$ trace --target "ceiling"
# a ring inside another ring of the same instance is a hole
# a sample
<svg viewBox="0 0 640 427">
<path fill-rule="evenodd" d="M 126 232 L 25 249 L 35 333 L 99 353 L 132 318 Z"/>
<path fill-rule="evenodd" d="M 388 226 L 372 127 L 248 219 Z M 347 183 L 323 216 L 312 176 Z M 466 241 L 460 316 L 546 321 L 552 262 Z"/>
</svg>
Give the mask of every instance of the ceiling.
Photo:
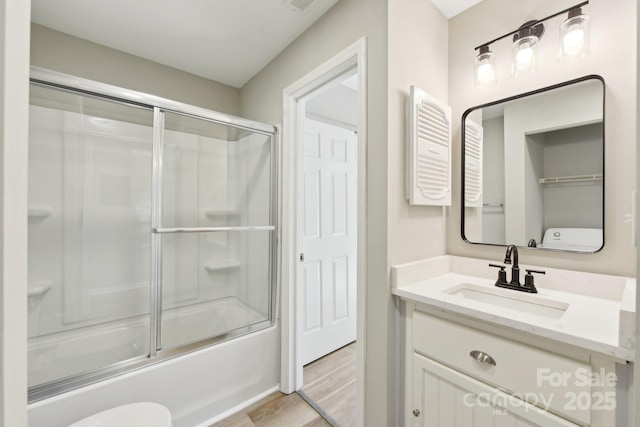
<svg viewBox="0 0 640 427">
<path fill-rule="evenodd" d="M 483 0 L 431 0 L 440 10 L 445 16 L 449 19 L 458 14 L 478 3 Z"/>
<path fill-rule="evenodd" d="M 32 0 L 32 22 L 137 56 L 235 87 L 240 88 L 335 4 L 339 0 L 190 0 L 186 1 L 166 0 Z"/>
<path fill-rule="evenodd" d="M 32 22 L 118 50 L 235 87 L 239 89 L 335 4 L 339 0 L 189 0 L 185 2 L 172 0 L 32 0 Z M 482 0 L 431 0 L 448 19 Z"/>
</svg>

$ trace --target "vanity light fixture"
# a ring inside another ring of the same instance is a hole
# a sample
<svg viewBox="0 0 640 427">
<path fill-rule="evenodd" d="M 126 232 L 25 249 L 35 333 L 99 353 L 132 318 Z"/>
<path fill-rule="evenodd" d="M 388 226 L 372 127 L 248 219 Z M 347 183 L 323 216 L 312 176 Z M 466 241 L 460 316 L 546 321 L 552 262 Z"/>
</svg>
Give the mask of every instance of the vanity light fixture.
<svg viewBox="0 0 640 427">
<path fill-rule="evenodd" d="M 475 77 L 475 85 L 479 88 L 495 85 L 497 83 L 496 74 L 496 70 L 494 53 L 489 50 L 489 46 L 480 46 L 478 55 L 474 61 Z"/>
<path fill-rule="evenodd" d="M 582 13 L 581 7 L 575 7 L 568 11 L 568 18 L 560 25 L 560 45 L 559 60 L 564 62 L 584 58 L 589 52 L 590 28 L 590 17 Z"/>
<path fill-rule="evenodd" d="M 536 21 L 529 21 L 521 26 L 519 30 L 513 35 L 512 56 L 512 68 L 511 73 L 513 77 L 517 77 L 522 74 L 527 74 L 534 73 L 537 69 L 537 48 L 538 42 L 544 33 L 544 25 Z"/>
<path fill-rule="evenodd" d="M 581 58 L 589 53 L 589 28 L 590 18 L 582 12 L 582 7 L 590 2 L 585 1 L 576 5 L 558 12 L 539 20 L 528 21 L 517 29 L 476 47 L 478 53 L 474 63 L 474 79 L 476 87 L 481 88 L 493 85 L 497 83 L 496 75 L 495 56 L 490 50 L 490 45 L 513 34 L 511 76 L 516 77 L 535 72 L 537 68 L 537 48 L 545 29 L 543 22 L 568 12 L 568 17 L 560 27 L 560 49 L 559 60 L 563 62 Z"/>
</svg>

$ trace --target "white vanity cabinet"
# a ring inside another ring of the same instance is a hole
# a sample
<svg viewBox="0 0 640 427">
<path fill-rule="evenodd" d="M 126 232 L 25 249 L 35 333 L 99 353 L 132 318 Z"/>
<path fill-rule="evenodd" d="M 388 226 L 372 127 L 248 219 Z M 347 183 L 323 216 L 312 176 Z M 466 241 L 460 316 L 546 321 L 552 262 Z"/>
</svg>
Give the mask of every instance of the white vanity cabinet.
<svg viewBox="0 0 640 427">
<path fill-rule="evenodd" d="M 413 427 L 491 427 L 495 426 L 524 427 L 534 426 L 557 427 L 578 426 L 496 388 L 483 383 L 416 353 L 413 357 L 413 407 L 410 421 L 406 424 Z"/>
<path fill-rule="evenodd" d="M 543 427 L 572 426 L 612 427 L 616 425 L 616 385 L 615 362 L 559 343 L 547 342 L 518 333 L 443 312 L 433 311 L 428 307 L 406 301 L 406 392 L 405 427 L 510 427 L 539 426 Z"/>
</svg>

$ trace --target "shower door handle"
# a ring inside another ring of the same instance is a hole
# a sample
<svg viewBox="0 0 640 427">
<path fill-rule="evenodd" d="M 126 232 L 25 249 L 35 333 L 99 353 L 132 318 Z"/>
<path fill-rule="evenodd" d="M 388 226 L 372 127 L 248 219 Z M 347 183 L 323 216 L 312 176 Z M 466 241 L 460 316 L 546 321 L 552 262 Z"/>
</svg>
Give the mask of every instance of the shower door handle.
<svg viewBox="0 0 640 427">
<path fill-rule="evenodd" d="M 158 227 L 152 229 L 153 233 L 159 234 L 182 233 L 218 232 L 248 231 L 271 231 L 275 230 L 275 226 L 231 226 L 225 227 L 221 226 L 219 227 Z"/>
</svg>

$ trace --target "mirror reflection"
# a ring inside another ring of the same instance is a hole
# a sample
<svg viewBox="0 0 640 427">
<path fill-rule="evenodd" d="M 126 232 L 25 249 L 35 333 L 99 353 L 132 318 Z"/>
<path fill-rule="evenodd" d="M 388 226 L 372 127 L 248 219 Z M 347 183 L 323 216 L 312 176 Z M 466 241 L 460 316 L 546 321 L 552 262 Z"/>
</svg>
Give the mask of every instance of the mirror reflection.
<svg viewBox="0 0 640 427">
<path fill-rule="evenodd" d="M 471 243 L 502 245 L 512 244 L 547 249 L 589 253 L 599 251 L 604 245 L 604 84 L 600 76 L 588 76 L 583 78 L 469 109 L 463 114 L 462 161 L 463 202 L 462 217 L 462 238 Z"/>
</svg>

